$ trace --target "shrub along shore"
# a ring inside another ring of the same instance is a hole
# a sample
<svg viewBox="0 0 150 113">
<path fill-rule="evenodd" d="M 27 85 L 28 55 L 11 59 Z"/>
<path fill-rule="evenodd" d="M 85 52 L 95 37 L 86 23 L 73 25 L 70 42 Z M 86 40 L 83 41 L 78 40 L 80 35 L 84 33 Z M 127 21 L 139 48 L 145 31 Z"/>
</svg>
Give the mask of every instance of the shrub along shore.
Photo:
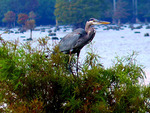
<svg viewBox="0 0 150 113">
<path fill-rule="evenodd" d="M 73 71 L 73 74 L 69 72 L 68 67 L 68 62 L 69 58 L 68 55 L 64 54 L 59 51 L 57 46 L 50 50 L 50 46 L 46 42 L 44 38 L 38 40 L 38 48 L 32 48 L 30 42 L 28 42 L 21 46 L 18 46 L 18 42 L 14 43 L 8 42 L 1 40 L 0 49 L 0 105 L 7 104 L 7 107 L 0 108 L 0 112 L 8 112 L 23 113 L 27 112 L 34 113 L 34 112 L 38 113 L 71 112 L 82 112 L 82 113 L 86 112 L 90 113 L 95 112 L 95 113 L 104 112 L 113 112 L 117 113 L 122 112 L 150 112 L 150 87 L 141 85 L 141 81 L 144 79 L 145 75 L 141 66 L 137 64 L 135 59 L 136 55 L 134 52 L 130 55 L 123 58 L 116 57 L 116 61 L 112 67 L 108 68 L 103 67 L 99 60 L 100 56 L 91 51 L 86 53 L 87 55 L 82 65 L 80 62 L 79 73 L 79 77 L 76 77 L 77 74 L 75 70 L 76 66 L 76 56 L 73 56 L 71 63 Z"/>
</svg>

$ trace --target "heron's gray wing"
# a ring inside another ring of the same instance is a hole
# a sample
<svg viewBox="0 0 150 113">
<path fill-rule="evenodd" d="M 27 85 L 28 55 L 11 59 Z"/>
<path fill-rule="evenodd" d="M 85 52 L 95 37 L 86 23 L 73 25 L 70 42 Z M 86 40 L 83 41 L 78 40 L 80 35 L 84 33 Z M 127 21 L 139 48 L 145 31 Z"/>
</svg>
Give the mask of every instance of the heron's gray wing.
<svg viewBox="0 0 150 113">
<path fill-rule="evenodd" d="M 80 28 L 77 29 L 73 31 L 74 33 L 85 34 L 86 33 L 84 29 Z"/>
<path fill-rule="evenodd" d="M 67 35 L 60 41 L 59 46 L 59 50 L 63 52 L 69 52 L 72 48 L 73 50 L 73 48 L 77 41 L 80 35 L 75 33 L 71 33 Z"/>
<path fill-rule="evenodd" d="M 69 51 L 73 49 L 81 36 L 85 33 L 84 29 L 78 28 L 80 29 L 77 29 L 71 33 L 70 33 L 67 35 L 60 41 L 59 46 L 59 50 L 63 52 L 69 53 Z"/>
</svg>

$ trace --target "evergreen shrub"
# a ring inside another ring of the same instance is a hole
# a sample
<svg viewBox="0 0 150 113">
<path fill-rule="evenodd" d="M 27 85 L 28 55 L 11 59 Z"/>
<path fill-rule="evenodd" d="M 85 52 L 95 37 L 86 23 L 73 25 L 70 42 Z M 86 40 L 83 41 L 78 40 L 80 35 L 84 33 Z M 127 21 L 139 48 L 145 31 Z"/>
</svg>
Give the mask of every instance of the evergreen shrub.
<svg viewBox="0 0 150 113">
<path fill-rule="evenodd" d="M 58 47 L 51 48 L 53 46 L 48 45 L 46 37 L 38 40 L 38 45 L 36 48 L 32 48 L 30 43 L 26 43 L 21 46 L 16 42 L 16 43 L 7 42 L 1 39 L 0 48 L 0 112 L 25 113 L 60 113 L 64 112 L 73 113 L 104 113 L 102 112 L 108 113 L 112 112 L 116 113 L 127 112 L 150 112 L 150 87 L 142 85 L 141 82 L 144 79 L 145 75 L 142 69 L 142 66 L 137 65 L 134 52 L 129 56 L 121 58 L 117 57 L 115 61 L 113 66 L 109 68 L 104 68 L 99 60 L 99 56 L 93 52 L 87 52 L 87 55 L 83 64 L 80 63 L 79 72 L 79 77 L 76 76 L 76 71 L 73 72 L 73 75 L 69 72 L 68 67 L 69 56 L 58 51 Z M 72 62 L 72 69 L 75 70 L 76 66 L 76 59 L 73 55 Z M 6 107 L 2 106 L 7 103 Z"/>
</svg>

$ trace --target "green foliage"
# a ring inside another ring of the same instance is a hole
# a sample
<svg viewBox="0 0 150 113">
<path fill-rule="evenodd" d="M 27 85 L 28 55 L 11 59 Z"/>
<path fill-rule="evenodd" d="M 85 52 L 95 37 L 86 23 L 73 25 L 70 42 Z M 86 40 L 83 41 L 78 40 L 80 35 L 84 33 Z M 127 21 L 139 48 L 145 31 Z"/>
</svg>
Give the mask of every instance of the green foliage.
<svg viewBox="0 0 150 113">
<path fill-rule="evenodd" d="M 59 24 L 74 24 L 78 27 L 82 27 L 86 20 L 87 20 L 92 17 L 99 18 L 106 20 L 105 19 L 110 21 L 115 18 L 122 21 L 123 23 L 130 22 L 135 22 L 135 16 L 142 21 L 145 19 L 150 20 L 150 11 L 149 4 L 150 4 L 149 0 L 116 0 L 116 11 L 114 15 L 114 0 L 4 0 L 0 0 L 0 12 L 1 10 L 0 16 L 0 20 L 4 18 L 4 14 L 5 14 L 9 11 L 13 11 L 17 15 L 21 13 L 25 13 L 27 14 L 33 10 L 37 17 L 36 19 L 38 25 L 52 24 L 54 25 L 56 20 L 58 20 Z M 136 11 L 136 1 L 137 1 L 137 7 L 138 9 Z M 1 20 L 0 25 L 2 25 L 2 21 Z"/>
<path fill-rule="evenodd" d="M 5 13 L 8 11 L 10 11 L 10 7 L 9 6 L 11 5 L 8 5 L 9 0 L 0 0 L 0 12 L 1 10 L 0 16 L 0 20 L 2 20 L 2 18 L 3 18 Z"/>
<path fill-rule="evenodd" d="M 5 14 L 9 11 L 13 11 L 17 15 L 21 13 L 25 13 L 27 14 L 33 10 L 37 17 L 36 19 L 38 25 L 52 24 L 54 25 L 56 20 L 58 20 L 59 24 L 72 24 L 77 26 L 75 27 L 82 27 L 86 20 L 87 20 L 92 17 L 99 18 L 106 20 L 105 19 L 110 21 L 115 18 L 122 21 L 124 23 L 129 22 L 133 22 L 136 16 L 142 21 L 147 18 L 147 20 L 150 20 L 150 15 L 149 0 L 138 0 L 137 5 L 138 10 L 136 12 L 136 4 L 135 4 L 137 0 L 115 0 L 117 2 L 116 5 L 116 11 L 114 15 L 114 6 L 113 2 L 114 0 L 0 0 L 0 12 L 1 10 L 0 16 L 0 20 L 4 18 L 4 14 Z M 2 25 L 2 21 L 1 20 L 0 25 Z"/>
<path fill-rule="evenodd" d="M 34 11 L 35 15 L 36 14 L 38 22 L 39 25 L 44 24 L 54 24 L 55 22 L 55 17 L 53 13 L 54 12 L 55 0 L 0 0 L 0 12 L 1 10 L 0 16 L 0 20 L 1 20 L 4 18 L 4 13 L 5 15 L 8 11 L 12 11 L 17 15 L 21 13 L 25 13 L 28 14 L 30 12 Z M 0 25 L 2 25 L 2 21 L 1 21 L 0 21 Z"/>
<path fill-rule="evenodd" d="M 30 12 L 29 13 L 29 19 L 35 19 L 36 18 L 36 14 L 32 11 Z"/>
<path fill-rule="evenodd" d="M 139 81 L 143 80 L 144 76 L 144 72 L 142 71 L 142 67 L 136 64 L 135 53 L 129 56 L 121 58 L 117 57 L 112 67 L 105 69 L 99 61 L 100 57 L 92 52 L 92 48 L 88 53 L 84 63 L 80 65 L 79 76 L 75 78 L 68 70 L 68 62 L 69 58 L 68 55 L 61 53 L 57 46 L 52 49 L 52 46 L 48 44 L 48 38 L 46 37 L 38 40 L 38 44 L 39 44 L 36 48 L 32 48 L 30 43 L 27 43 L 21 46 L 22 47 L 18 46 L 17 42 L 14 44 L 9 42 L 1 41 L 0 52 L 0 105 L 6 102 L 7 106 L 6 108 L 0 108 L 0 111 L 5 112 L 13 112 L 18 113 L 30 112 L 35 113 L 64 112 L 75 113 L 73 112 L 84 113 L 86 112 L 91 113 L 104 112 L 108 113 L 112 112 L 116 113 L 125 112 L 149 112 L 150 86 L 142 86 Z M 74 64 L 77 61 L 73 55 L 72 63 Z M 73 64 L 72 66 L 73 70 L 75 68 Z"/>
<path fill-rule="evenodd" d="M 8 23 L 8 24 L 10 27 L 12 23 L 15 23 L 16 18 L 16 14 L 12 11 L 8 11 L 5 15 L 4 13 L 4 17 L 2 21 L 6 23 Z"/>
<path fill-rule="evenodd" d="M 44 24 L 51 23 L 49 24 L 54 24 L 55 22 L 55 14 L 54 16 L 55 4 L 56 0 L 38 0 L 39 6 L 35 11 L 37 11 L 34 13 L 36 13 L 39 19 L 37 20 L 41 26 L 42 22 Z"/>
<path fill-rule="evenodd" d="M 84 23 L 92 17 L 96 18 L 100 18 L 102 14 L 103 9 L 102 9 L 104 4 L 105 5 L 106 5 L 104 1 L 102 0 L 101 1 L 97 0 L 73 0 L 69 1 L 69 0 L 68 1 L 64 0 L 56 0 L 55 11 L 55 15 L 58 22 L 58 23 L 63 24 L 72 24 L 79 27 L 83 27 Z"/>
<path fill-rule="evenodd" d="M 139 0 L 140 4 L 139 5 L 139 15 L 146 18 L 150 18 L 150 7 L 149 9 L 150 2 L 148 0 L 142 1 L 144 0 Z"/>
<path fill-rule="evenodd" d="M 29 18 L 27 14 L 20 13 L 18 16 L 18 18 L 17 23 L 20 24 L 25 25 L 26 22 L 28 18 Z"/>
<path fill-rule="evenodd" d="M 35 20 L 31 19 L 33 20 L 30 20 L 26 21 L 25 25 L 27 29 L 29 29 L 33 30 L 35 26 Z"/>
</svg>

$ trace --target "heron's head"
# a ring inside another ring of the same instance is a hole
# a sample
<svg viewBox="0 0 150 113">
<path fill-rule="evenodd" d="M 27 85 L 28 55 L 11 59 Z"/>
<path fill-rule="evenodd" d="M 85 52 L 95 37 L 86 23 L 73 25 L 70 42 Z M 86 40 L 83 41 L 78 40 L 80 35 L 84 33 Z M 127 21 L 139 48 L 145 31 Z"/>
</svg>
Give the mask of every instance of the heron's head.
<svg viewBox="0 0 150 113">
<path fill-rule="evenodd" d="M 106 24 L 110 24 L 110 22 L 105 21 L 101 21 L 97 19 L 93 18 L 89 18 L 91 19 L 87 22 L 89 25 L 97 25 Z"/>
</svg>

